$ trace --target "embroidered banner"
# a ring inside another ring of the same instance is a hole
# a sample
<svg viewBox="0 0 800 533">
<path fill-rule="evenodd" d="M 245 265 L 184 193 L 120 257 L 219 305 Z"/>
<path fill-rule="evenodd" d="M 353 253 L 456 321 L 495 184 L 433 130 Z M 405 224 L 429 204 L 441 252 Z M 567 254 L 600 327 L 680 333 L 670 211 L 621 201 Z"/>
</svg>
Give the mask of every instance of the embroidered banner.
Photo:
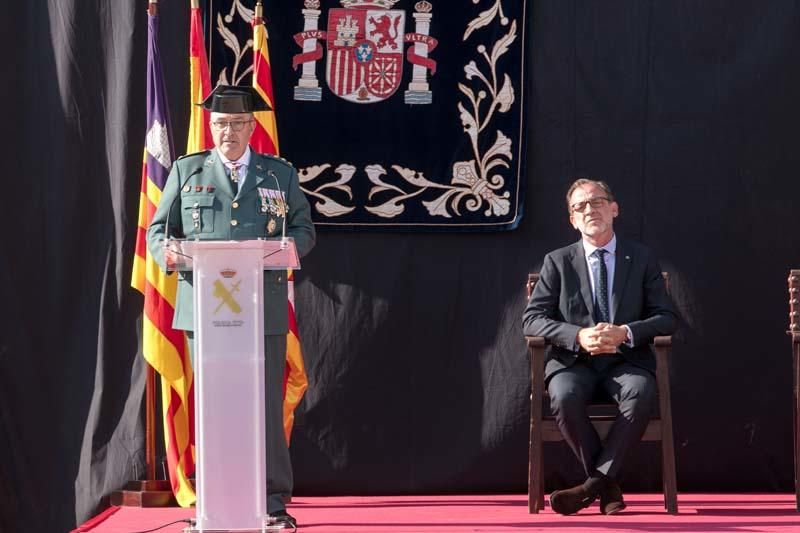
<svg viewBox="0 0 800 533">
<path fill-rule="evenodd" d="M 521 220 L 525 165 L 525 109 L 527 0 L 485 0 L 411 1 L 395 0 L 265 1 L 265 21 L 269 37 L 277 120 L 280 128 L 282 154 L 297 167 L 303 189 L 311 202 L 315 224 L 321 227 L 378 230 L 489 231 L 513 229 Z M 206 6 L 212 80 L 216 83 L 251 83 L 253 0 L 215 0 Z"/>
</svg>

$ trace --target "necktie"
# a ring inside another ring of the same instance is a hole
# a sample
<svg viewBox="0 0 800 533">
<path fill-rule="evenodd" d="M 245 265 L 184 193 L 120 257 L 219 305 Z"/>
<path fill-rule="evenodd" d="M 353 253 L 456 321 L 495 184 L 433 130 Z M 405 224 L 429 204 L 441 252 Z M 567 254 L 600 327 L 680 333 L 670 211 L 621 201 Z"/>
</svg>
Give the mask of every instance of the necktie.
<svg viewBox="0 0 800 533">
<path fill-rule="evenodd" d="M 595 282 L 596 299 L 597 303 L 596 308 L 596 312 L 597 322 L 610 322 L 609 302 L 608 293 L 608 275 L 604 257 L 607 251 L 601 248 L 596 250 L 593 254 L 597 259 L 599 276 L 596 277 Z"/>
<path fill-rule="evenodd" d="M 228 165 L 230 169 L 230 178 L 234 192 L 234 193 L 238 193 L 239 182 L 240 174 L 241 164 L 236 162 L 229 162 Z"/>
</svg>

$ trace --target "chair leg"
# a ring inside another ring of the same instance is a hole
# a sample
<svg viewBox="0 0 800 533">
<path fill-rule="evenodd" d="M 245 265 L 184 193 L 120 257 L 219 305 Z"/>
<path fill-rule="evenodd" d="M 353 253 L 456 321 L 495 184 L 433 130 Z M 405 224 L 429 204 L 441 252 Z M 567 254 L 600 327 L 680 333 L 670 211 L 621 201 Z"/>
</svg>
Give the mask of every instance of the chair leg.
<svg viewBox="0 0 800 533">
<path fill-rule="evenodd" d="M 678 514 L 677 495 L 677 489 L 674 445 L 670 429 L 668 438 L 664 429 L 664 422 L 662 419 L 662 464 L 665 508 L 669 514 Z"/>
<path fill-rule="evenodd" d="M 675 455 L 671 406 L 671 390 L 669 380 L 669 370 L 668 361 L 669 347 L 656 345 L 657 371 L 656 377 L 658 382 L 662 455 L 662 472 L 665 507 L 669 514 L 678 514 Z"/>
<path fill-rule="evenodd" d="M 530 469 L 529 482 L 529 492 L 528 497 L 529 513 L 537 513 L 543 510 L 543 479 L 541 467 L 541 446 L 536 446 L 533 442 L 530 449 L 529 464 Z"/>
<path fill-rule="evenodd" d="M 530 421 L 528 499 L 529 513 L 537 513 L 544 508 L 542 456 L 542 407 L 544 379 L 543 373 L 544 369 L 544 345 L 543 341 L 537 346 L 531 345 L 529 340 L 529 351 L 531 367 L 531 410 Z"/>
<path fill-rule="evenodd" d="M 543 458 L 543 450 L 542 441 L 540 441 L 539 458 L 539 472 L 541 472 L 540 478 L 539 495 L 539 508 L 543 510 L 545 505 L 545 496 L 544 481 Z"/>
<path fill-rule="evenodd" d="M 793 336 L 793 372 L 794 378 L 793 389 L 793 431 L 795 488 L 796 496 L 796 510 L 800 513 L 800 342 Z"/>
</svg>

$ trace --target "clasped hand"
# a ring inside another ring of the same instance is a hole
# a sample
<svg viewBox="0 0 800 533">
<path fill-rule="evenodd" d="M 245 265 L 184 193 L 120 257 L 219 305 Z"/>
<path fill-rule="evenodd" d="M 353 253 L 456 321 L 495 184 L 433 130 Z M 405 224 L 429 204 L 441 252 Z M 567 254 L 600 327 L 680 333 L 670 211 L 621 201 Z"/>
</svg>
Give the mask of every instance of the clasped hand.
<svg viewBox="0 0 800 533">
<path fill-rule="evenodd" d="M 590 355 L 609 354 L 616 353 L 618 346 L 625 342 L 627 338 L 627 331 L 624 327 L 602 322 L 592 327 L 579 330 L 578 335 L 578 342 Z"/>
</svg>

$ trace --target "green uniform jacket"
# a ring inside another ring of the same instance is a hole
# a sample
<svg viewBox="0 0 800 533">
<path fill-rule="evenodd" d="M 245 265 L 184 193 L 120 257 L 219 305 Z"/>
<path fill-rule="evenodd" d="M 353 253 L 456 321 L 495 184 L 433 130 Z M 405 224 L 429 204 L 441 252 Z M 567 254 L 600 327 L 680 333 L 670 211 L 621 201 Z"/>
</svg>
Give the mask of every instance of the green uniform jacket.
<svg viewBox="0 0 800 533">
<path fill-rule="evenodd" d="M 310 215 L 310 206 L 300 188 L 296 170 L 284 160 L 271 156 L 257 153 L 251 149 L 252 154 L 245 182 L 236 195 L 216 149 L 183 156 L 174 163 L 162 193 L 161 199 L 148 230 L 147 239 L 149 251 L 161 268 L 166 271 L 162 242 L 166 235 L 167 216 L 169 211 L 170 237 L 180 237 L 221 240 L 243 240 L 281 236 L 283 220 L 279 211 L 279 198 L 284 195 L 288 209 L 286 236 L 294 238 L 300 258 L 309 252 L 315 241 L 315 231 Z M 264 271 L 264 335 L 283 335 L 288 332 L 286 271 Z M 193 330 L 193 292 L 191 272 L 178 272 L 177 296 L 173 327 L 182 330 Z"/>
</svg>

